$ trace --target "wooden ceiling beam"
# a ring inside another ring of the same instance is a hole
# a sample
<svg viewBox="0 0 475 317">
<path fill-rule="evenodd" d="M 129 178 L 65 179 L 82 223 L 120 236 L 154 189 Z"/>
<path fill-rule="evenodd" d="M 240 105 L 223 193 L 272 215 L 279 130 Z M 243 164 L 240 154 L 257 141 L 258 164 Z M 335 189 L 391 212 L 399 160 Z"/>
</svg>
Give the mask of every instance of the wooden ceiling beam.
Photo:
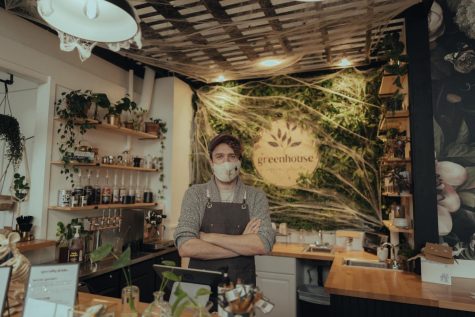
<svg viewBox="0 0 475 317">
<path fill-rule="evenodd" d="M 160 13 L 164 18 L 183 34 L 187 35 L 192 34 L 194 35 L 187 37 L 190 41 L 201 46 L 208 44 L 208 42 L 205 37 L 204 37 L 194 29 L 190 23 L 186 22 L 185 18 L 181 15 L 179 11 L 172 5 L 160 5 L 152 4 L 156 11 Z M 232 67 L 220 53 L 217 49 L 213 48 L 204 48 L 203 51 L 207 54 L 210 59 L 215 61 L 223 70 L 229 69 Z"/>
<path fill-rule="evenodd" d="M 277 32 L 282 32 L 283 30 L 281 23 L 276 19 L 274 18 L 277 16 L 272 4 L 270 0 L 259 0 L 259 3 L 266 17 L 270 18 L 269 23 L 273 30 Z M 288 53 L 292 52 L 292 48 L 289 42 L 286 37 L 283 36 L 279 36 L 278 39 L 279 39 L 279 43 L 285 52 Z"/>
<path fill-rule="evenodd" d="M 245 39 L 241 31 L 235 26 L 228 26 L 224 25 L 223 27 L 224 31 L 232 37 L 238 45 L 241 50 L 250 60 L 254 60 L 258 58 L 258 56 L 254 50 L 250 47 L 250 43 Z M 221 23 L 233 22 L 231 18 L 227 13 L 218 0 L 201 0 L 200 3 L 206 7 L 211 15 Z"/>
</svg>

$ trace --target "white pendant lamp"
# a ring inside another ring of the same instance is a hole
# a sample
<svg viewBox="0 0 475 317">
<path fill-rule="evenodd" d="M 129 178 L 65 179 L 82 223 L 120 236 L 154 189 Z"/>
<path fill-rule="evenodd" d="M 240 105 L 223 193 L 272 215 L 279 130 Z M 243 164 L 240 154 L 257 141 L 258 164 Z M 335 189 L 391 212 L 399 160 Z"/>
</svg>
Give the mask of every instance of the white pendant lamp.
<svg viewBox="0 0 475 317">
<path fill-rule="evenodd" d="M 133 9 L 126 0 L 37 0 L 37 10 L 40 15 L 51 27 L 57 31 L 60 39 L 60 48 L 64 51 L 71 51 L 77 48 L 82 61 L 90 57 L 92 49 L 99 43 L 105 43 L 112 51 L 118 51 L 122 48 L 128 49 L 131 43 L 135 42 L 139 49 L 142 47 L 141 38 L 141 31 Z"/>
</svg>

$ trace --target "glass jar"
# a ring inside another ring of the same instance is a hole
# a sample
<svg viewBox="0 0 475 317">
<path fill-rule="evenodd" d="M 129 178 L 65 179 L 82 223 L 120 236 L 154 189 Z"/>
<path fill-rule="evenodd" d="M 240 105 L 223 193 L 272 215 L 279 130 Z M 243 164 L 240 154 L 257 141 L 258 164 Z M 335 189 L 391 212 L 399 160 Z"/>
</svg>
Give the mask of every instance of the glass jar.
<svg viewBox="0 0 475 317">
<path fill-rule="evenodd" d="M 170 317 L 172 316 L 170 304 L 163 299 L 164 293 L 163 291 L 157 291 L 153 293 L 154 297 L 155 297 L 153 302 L 147 307 L 142 315 L 142 317 Z"/>
<path fill-rule="evenodd" d="M 130 285 L 132 286 L 127 286 L 122 289 L 122 296 L 121 294 L 122 302 L 121 317 L 137 317 L 138 313 L 136 307 L 138 306 L 140 293 L 138 287 L 134 285 Z"/>
</svg>

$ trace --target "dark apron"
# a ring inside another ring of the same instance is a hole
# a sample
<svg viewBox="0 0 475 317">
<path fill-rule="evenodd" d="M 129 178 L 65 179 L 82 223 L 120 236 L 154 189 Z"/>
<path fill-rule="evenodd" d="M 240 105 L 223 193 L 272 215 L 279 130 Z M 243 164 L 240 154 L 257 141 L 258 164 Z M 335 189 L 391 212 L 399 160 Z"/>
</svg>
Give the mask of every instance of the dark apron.
<svg viewBox="0 0 475 317">
<path fill-rule="evenodd" d="M 241 235 L 250 219 L 248 207 L 245 194 L 243 203 L 234 203 L 212 202 L 207 192 L 208 200 L 201 225 L 200 231 L 207 233 L 215 233 L 231 235 Z M 246 284 L 255 284 L 256 281 L 254 256 L 239 256 L 231 258 L 208 260 L 202 260 L 191 258 L 189 266 L 191 268 L 228 272 L 228 276 L 233 283 L 239 278 Z"/>
</svg>

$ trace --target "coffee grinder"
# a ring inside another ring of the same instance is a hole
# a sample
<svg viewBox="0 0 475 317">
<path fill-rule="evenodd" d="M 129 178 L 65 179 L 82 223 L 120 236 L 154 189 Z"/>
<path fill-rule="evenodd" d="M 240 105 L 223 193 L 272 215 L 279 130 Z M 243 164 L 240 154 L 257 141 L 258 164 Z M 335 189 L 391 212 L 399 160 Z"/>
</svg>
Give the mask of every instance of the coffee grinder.
<svg viewBox="0 0 475 317">
<path fill-rule="evenodd" d="M 163 210 L 157 209 L 155 210 L 149 210 L 145 212 L 144 223 L 144 237 L 143 242 L 145 251 L 153 251 L 163 249 L 169 246 L 173 245 L 173 240 L 164 240 L 164 235 L 165 227 L 163 223 L 163 219 L 167 216 L 163 214 Z"/>
</svg>

